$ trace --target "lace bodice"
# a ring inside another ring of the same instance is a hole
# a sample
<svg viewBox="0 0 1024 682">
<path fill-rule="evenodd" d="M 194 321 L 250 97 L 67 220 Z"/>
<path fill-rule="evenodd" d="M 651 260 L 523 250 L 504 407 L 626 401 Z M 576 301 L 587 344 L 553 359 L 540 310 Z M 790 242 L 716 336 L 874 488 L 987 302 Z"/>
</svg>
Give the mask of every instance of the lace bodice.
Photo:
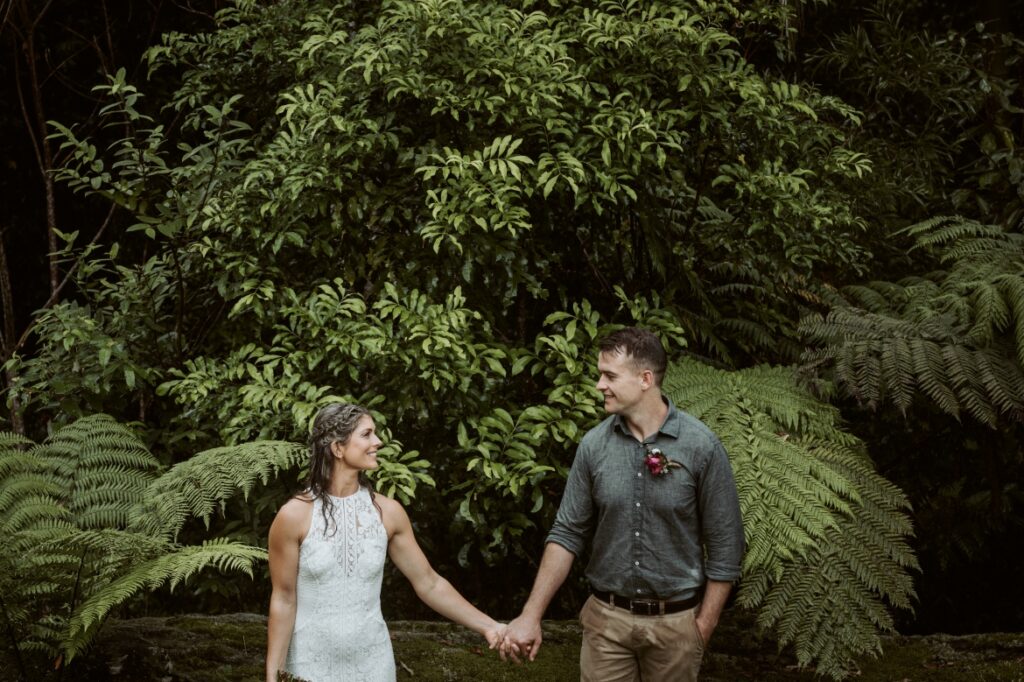
<svg viewBox="0 0 1024 682">
<path fill-rule="evenodd" d="M 287 670 L 312 682 L 394 682 L 396 675 L 389 634 L 380 610 L 380 595 L 387 544 L 387 534 L 378 511 L 372 502 L 368 490 L 361 487 L 356 493 L 344 498 L 332 497 L 333 510 L 325 524 L 320 499 L 314 501 L 310 528 L 300 548 L 297 587 L 296 619 L 286 665 Z"/>
</svg>

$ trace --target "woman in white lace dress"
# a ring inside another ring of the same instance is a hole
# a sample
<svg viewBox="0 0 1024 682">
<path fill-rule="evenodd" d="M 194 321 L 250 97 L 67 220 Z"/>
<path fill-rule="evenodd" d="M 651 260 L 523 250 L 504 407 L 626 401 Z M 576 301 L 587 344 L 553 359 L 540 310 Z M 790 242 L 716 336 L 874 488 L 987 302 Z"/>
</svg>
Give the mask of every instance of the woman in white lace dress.
<svg viewBox="0 0 1024 682">
<path fill-rule="evenodd" d="M 483 634 L 492 650 L 500 643 L 505 627 L 475 608 L 432 569 L 416 541 L 407 514 L 399 502 L 373 492 L 364 472 L 378 467 L 376 453 L 381 444 L 368 410 L 355 405 L 333 404 L 322 409 L 315 419 L 311 440 L 311 466 L 306 492 L 289 500 L 278 512 L 269 533 L 269 560 L 272 585 L 268 627 L 266 682 L 276 682 L 279 671 L 286 671 L 312 682 L 395 682 L 396 672 L 389 634 L 380 610 L 380 592 L 386 553 L 412 584 L 419 598 L 443 616 Z"/>
</svg>

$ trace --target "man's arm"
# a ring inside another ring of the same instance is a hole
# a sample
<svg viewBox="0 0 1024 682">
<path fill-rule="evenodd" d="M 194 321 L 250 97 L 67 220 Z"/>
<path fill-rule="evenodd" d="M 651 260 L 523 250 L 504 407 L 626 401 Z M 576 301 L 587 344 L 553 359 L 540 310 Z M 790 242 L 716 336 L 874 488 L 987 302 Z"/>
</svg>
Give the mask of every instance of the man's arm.
<svg viewBox="0 0 1024 682">
<path fill-rule="evenodd" d="M 723 446 L 717 440 L 701 476 L 699 493 L 703 538 L 707 551 L 705 592 L 696 618 L 699 631 L 706 645 L 716 627 L 734 582 L 740 575 L 745 542 L 738 493 L 729 461 Z"/>
<path fill-rule="evenodd" d="M 704 644 L 706 645 L 717 626 L 720 616 L 732 587 L 732 582 L 708 580 L 705 587 L 705 592 L 696 617 L 696 623 Z"/>
<path fill-rule="evenodd" d="M 591 493 L 591 478 L 587 462 L 586 436 L 578 448 L 567 478 L 565 490 L 553 525 L 549 534 L 531 593 L 519 617 L 508 624 L 500 652 L 503 661 L 508 655 L 518 664 L 520 654 L 534 661 L 542 640 L 540 623 L 544 613 L 557 591 L 565 580 L 577 555 L 583 551 L 586 540 L 590 535 L 594 514 L 593 499 Z"/>
<path fill-rule="evenodd" d="M 557 543 L 547 542 L 532 590 L 520 616 L 509 623 L 500 652 L 503 661 L 508 656 L 518 663 L 517 652 L 533 662 L 542 643 L 541 621 L 547 608 L 557 591 L 564 582 L 570 571 L 575 558 L 574 554 Z"/>
</svg>

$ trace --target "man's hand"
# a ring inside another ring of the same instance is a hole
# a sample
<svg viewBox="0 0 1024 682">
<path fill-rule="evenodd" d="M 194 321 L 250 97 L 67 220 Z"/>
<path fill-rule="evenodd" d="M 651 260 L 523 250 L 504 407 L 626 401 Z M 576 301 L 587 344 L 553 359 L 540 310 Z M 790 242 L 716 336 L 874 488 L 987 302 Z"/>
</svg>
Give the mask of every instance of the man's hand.
<svg viewBox="0 0 1024 682">
<path fill-rule="evenodd" d="M 532 662 L 535 658 L 542 642 L 542 634 L 540 620 L 521 615 L 509 623 L 505 631 L 505 635 L 500 650 L 501 660 L 511 660 L 516 663 L 520 663 L 520 655 Z"/>
<path fill-rule="evenodd" d="M 732 583 L 726 582 L 709 580 L 705 587 L 705 592 L 695 620 L 699 632 L 703 640 L 703 645 L 707 646 L 714 631 L 718 625 L 719 619 L 732 587 Z"/>
<path fill-rule="evenodd" d="M 698 615 L 695 619 L 697 628 L 702 640 L 703 647 L 707 646 L 713 633 L 717 626 L 717 620 L 711 623 L 710 619 L 703 619 Z"/>
</svg>

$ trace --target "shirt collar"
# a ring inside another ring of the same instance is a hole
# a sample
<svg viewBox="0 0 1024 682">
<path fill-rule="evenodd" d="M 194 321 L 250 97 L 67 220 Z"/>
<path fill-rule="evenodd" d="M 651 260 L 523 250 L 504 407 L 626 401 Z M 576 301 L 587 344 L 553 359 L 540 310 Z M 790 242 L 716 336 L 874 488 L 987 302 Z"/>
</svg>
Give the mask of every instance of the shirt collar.
<svg viewBox="0 0 1024 682">
<path fill-rule="evenodd" d="M 667 405 L 668 409 L 665 419 L 657 433 L 675 438 L 679 437 L 681 426 L 681 420 L 680 413 L 670 398 L 662 393 L 661 397 L 663 402 Z M 631 435 L 623 417 L 616 413 L 613 417 L 612 427 L 624 434 Z"/>
</svg>

